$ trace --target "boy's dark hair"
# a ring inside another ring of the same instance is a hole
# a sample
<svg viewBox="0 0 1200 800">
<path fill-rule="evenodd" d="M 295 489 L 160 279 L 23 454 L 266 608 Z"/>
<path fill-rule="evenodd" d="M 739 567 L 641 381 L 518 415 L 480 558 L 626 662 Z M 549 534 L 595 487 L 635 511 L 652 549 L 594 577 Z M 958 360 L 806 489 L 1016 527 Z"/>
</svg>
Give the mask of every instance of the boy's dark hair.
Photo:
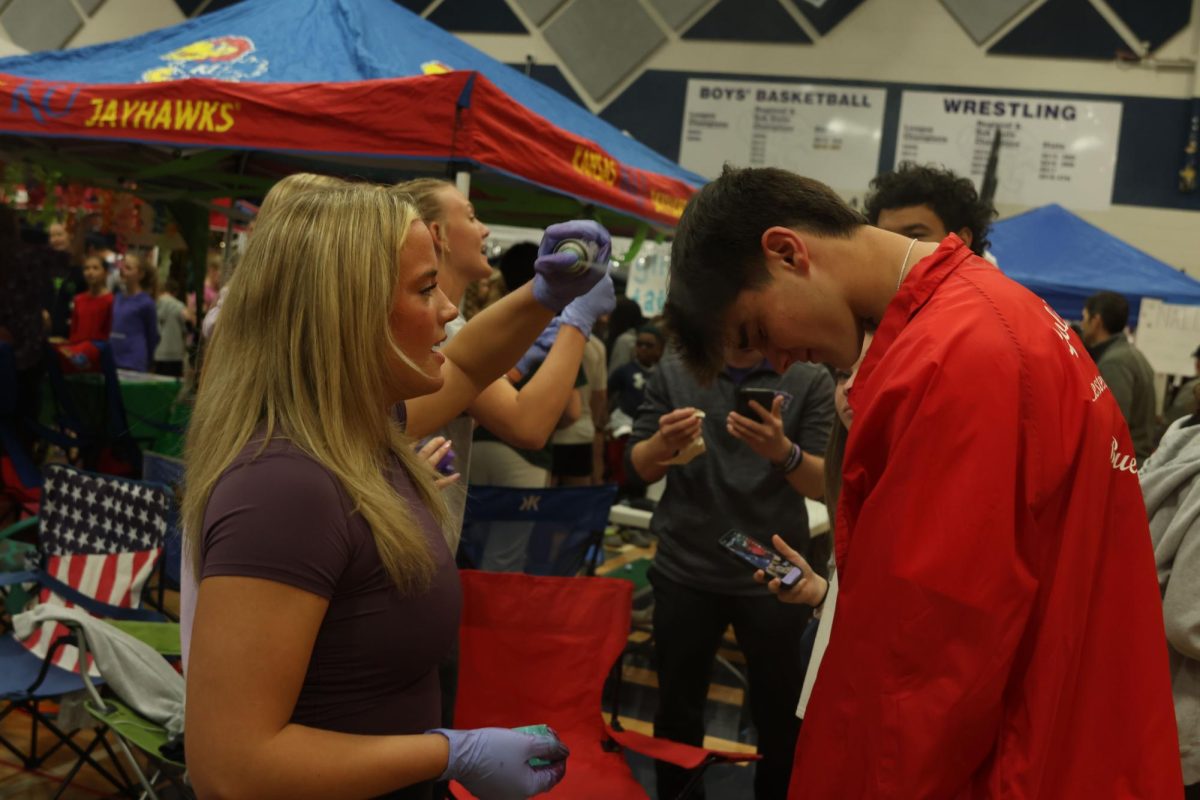
<svg viewBox="0 0 1200 800">
<path fill-rule="evenodd" d="M 637 334 L 648 334 L 657 338 L 660 343 L 665 345 L 665 337 L 661 329 L 656 325 L 652 323 L 644 323 L 637 328 Z"/>
<path fill-rule="evenodd" d="M 971 250 L 978 255 L 982 255 L 989 243 L 987 237 L 996 211 L 991 203 L 981 200 L 972 181 L 947 169 L 903 161 L 896 170 L 878 175 L 870 182 L 871 191 L 866 200 L 865 211 L 871 225 L 877 224 L 880 213 L 885 210 L 923 205 L 929 206 L 941 221 L 947 231 L 956 233 L 964 228 L 970 229 L 972 237 Z"/>
<path fill-rule="evenodd" d="M 670 285 L 664 313 L 672 341 L 687 365 L 701 377 L 712 377 L 724 364 L 724 318 L 741 291 L 761 287 L 769 281 L 761 244 L 762 233 L 770 227 L 781 226 L 821 236 L 847 238 L 864 223 L 863 218 L 826 185 L 779 168 L 734 168 L 727 165 L 718 179 L 703 186 L 685 207 L 672 245 Z"/>
<path fill-rule="evenodd" d="M 1129 313 L 1129 305 L 1127 300 L 1120 294 L 1110 291 L 1102 291 L 1093 295 L 1086 300 L 1084 306 L 1089 315 L 1099 316 L 1107 333 L 1115 334 L 1123 331 L 1128 323 Z"/>
</svg>

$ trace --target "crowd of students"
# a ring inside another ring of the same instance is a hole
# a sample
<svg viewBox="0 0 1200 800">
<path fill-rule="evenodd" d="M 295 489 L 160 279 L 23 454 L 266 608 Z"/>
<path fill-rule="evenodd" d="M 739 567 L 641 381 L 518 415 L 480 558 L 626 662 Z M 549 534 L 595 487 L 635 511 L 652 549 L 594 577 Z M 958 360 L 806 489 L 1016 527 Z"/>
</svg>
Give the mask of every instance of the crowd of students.
<svg viewBox="0 0 1200 800">
<path fill-rule="evenodd" d="M 206 351 L 187 440 L 183 621 L 189 774 L 201 796 L 435 798 L 454 779 L 480 797 L 527 797 L 553 788 L 568 768 L 568 752 L 553 733 L 453 729 L 459 596 L 455 559 L 467 482 L 533 487 L 619 481 L 630 494 L 666 478 L 650 527 L 658 545 L 651 571 L 659 694 L 655 734 L 699 745 L 711 663 L 730 624 L 747 659 L 751 709 L 763 758 L 756 768 L 755 797 L 1176 796 L 1200 782 L 1200 640 L 1194 589 L 1200 585 L 1200 538 L 1194 530 L 1197 413 L 1183 413 L 1136 479 L 1146 454 L 1085 348 L 1115 323 L 1090 306 L 1082 341 L 1046 306 L 982 258 L 993 211 L 968 181 L 943 170 L 906 165 L 873 181 L 864 217 L 819 183 L 776 169 L 729 169 L 688 204 L 674 244 L 666 320 L 648 320 L 613 288 L 609 234 L 594 221 L 564 221 L 504 255 L 497 276 L 486 256 L 487 227 L 454 184 L 431 179 L 386 186 L 301 174 L 282 180 L 268 195 L 231 280 L 206 286 Z M 118 293 L 98 252 L 55 285 L 73 298 L 44 304 L 49 330 L 63 313 L 68 342 L 109 337 L 123 367 L 179 374 L 184 328 L 195 323 L 182 300 L 158 289 L 153 267 L 130 253 L 121 262 Z M 715 546 L 730 527 L 766 539 L 802 572 L 795 586 L 746 569 Z M 529 525 L 513 522 L 484 553 L 484 568 L 521 570 Z M 828 504 L 833 531 L 810 536 L 804 498 Z M 582 267 L 557 245 L 568 238 L 593 243 L 598 255 Z M 667 767 L 658 771 L 659 796 L 673 796 L 686 779 Z M 739 404 L 744 388 L 767 391 L 770 401 Z M 50 250 L 64 253 L 65 228 L 50 228 Z M 469 315 L 471 286 L 488 287 Z"/>
</svg>

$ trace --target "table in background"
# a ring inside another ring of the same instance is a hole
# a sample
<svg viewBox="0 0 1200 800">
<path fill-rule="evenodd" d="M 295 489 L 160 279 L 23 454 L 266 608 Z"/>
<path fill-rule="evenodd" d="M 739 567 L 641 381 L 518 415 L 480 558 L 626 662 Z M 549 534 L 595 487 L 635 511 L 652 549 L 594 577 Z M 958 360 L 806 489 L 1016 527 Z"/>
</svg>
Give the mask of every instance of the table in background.
<svg viewBox="0 0 1200 800">
<path fill-rule="evenodd" d="M 118 373 L 121 394 L 131 435 L 138 440 L 143 450 L 151 450 L 170 456 L 181 456 L 183 447 L 183 432 L 190 417 L 190 406 L 178 401 L 183 382 L 177 378 L 121 369 Z M 102 428 L 106 410 L 103 376 L 96 373 L 81 373 L 65 376 L 68 388 L 77 404 L 79 412 L 87 424 Z M 156 426 L 171 426 L 174 430 L 165 430 Z"/>
</svg>

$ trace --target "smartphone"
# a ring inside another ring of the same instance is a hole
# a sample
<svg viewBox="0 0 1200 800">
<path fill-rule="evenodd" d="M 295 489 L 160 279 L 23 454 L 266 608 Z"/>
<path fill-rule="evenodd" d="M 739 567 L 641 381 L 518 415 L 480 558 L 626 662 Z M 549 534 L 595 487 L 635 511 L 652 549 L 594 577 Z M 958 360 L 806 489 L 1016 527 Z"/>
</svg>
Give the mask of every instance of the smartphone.
<svg viewBox="0 0 1200 800">
<path fill-rule="evenodd" d="M 738 390 L 737 395 L 735 411 L 739 414 L 755 422 L 762 422 L 761 417 L 750 405 L 751 400 L 757 401 L 767 412 L 771 412 L 772 404 L 777 393 L 775 389 L 760 387 L 743 387 Z"/>
<path fill-rule="evenodd" d="M 796 585 L 803 576 L 803 571 L 786 560 L 774 550 L 746 534 L 736 530 L 730 530 L 720 538 L 719 544 L 732 554 L 757 569 L 762 569 L 770 577 L 779 578 L 784 588 L 790 588 Z"/>
</svg>

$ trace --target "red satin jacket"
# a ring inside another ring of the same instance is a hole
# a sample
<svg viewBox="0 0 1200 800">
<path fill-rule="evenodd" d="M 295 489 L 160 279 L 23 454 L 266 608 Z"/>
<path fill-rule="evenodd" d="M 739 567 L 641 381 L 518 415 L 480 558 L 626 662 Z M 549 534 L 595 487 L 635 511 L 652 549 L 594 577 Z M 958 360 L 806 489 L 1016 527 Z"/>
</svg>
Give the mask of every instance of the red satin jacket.
<svg viewBox="0 0 1200 800">
<path fill-rule="evenodd" d="M 915 267 L 888 308 L 851 393 L 855 421 L 847 445 L 835 540 L 840 589 L 832 633 L 802 729 L 788 798 L 830 798 L 1180 798 L 1182 781 L 1160 601 L 1147 523 L 1129 434 L 1118 407 L 1079 340 L 1047 305 L 951 236 Z"/>
</svg>

